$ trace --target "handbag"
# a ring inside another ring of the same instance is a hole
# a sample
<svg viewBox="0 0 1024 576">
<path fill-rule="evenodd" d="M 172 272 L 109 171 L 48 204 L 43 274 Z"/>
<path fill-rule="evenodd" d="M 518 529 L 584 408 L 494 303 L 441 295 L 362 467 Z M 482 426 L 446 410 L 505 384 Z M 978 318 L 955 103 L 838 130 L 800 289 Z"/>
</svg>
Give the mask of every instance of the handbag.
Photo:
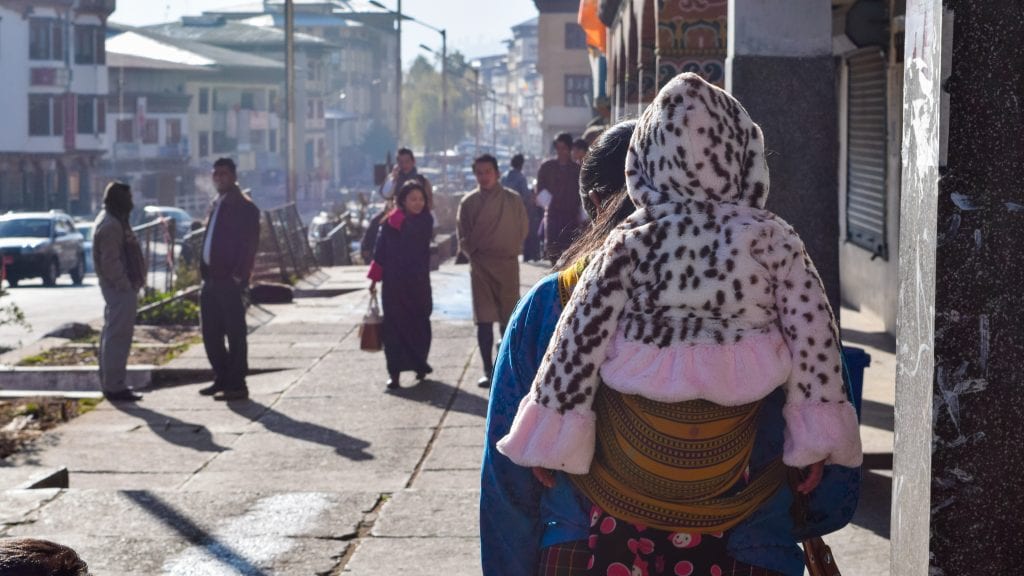
<svg viewBox="0 0 1024 576">
<path fill-rule="evenodd" d="M 812 537 L 801 542 L 804 551 L 805 563 L 809 576 L 841 576 L 841 574 L 831 550 L 821 537 Z"/>
<path fill-rule="evenodd" d="M 810 536 L 800 541 L 804 554 L 805 565 L 809 576 L 842 576 L 831 549 L 820 536 Z M 790 468 L 788 474 L 789 484 L 793 490 L 794 500 L 791 512 L 797 525 L 806 523 L 809 507 L 809 496 L 798 493 L 795 488 L 801 482 L 801 473 L 799 469 Z"/>
<path fill-rule="evenodd" d="M 380 352 L 383 348 L 381 333 L 382 324 L 382 320 L 376 291 L 372 291 L 367 311 L 363 318 L 359 331 L 360 341 L 360 350 L 370 352 Z"/>
</svg>

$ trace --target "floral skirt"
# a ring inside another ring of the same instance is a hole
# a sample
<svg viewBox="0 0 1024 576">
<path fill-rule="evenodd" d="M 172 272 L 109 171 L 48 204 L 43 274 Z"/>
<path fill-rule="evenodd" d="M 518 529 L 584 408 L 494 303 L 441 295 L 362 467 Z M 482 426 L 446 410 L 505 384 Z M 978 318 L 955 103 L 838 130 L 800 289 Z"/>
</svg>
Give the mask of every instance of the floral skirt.
<svg viewBox="0 0 1024 576">
<path fill-rule="evenodd" d="M 728 533 L 715 533 L 707 534 L 663 531 L 615 519 L 596 506 L 592 508 L 590 536 L 588 544 L 592 554 L 586 574 L 595 576 L 782 576 L 778 573 L 740 562 L 730 557 L 726 546 Z"/>
</svg>

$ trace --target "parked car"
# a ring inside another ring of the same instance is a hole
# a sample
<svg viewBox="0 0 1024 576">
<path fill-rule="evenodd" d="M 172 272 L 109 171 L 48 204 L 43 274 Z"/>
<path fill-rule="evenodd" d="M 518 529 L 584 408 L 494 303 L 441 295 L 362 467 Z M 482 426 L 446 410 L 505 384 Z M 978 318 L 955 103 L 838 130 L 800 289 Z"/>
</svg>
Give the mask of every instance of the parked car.
<svg viewBox="0 0 1024 576">
<path fill-rule="evenodd" d="M 95 223 L 91 221 L 81 221 L 75 223 L 75 228 L 83 237 L 83 248 L 85 255 L 85 265 L 86 273 L 94 273 L 94 263 L 92 257 L 92 245 Z"/>
<path fill-rule="evenodd" d="M 15 287 L 22 279 L 41 277 L 45 286 L 54 286 L 59 275 L 68 273 L 75 285 L 81 285 L 85 274 L 86 261 L 83 235 L 77 231 L 71 218 L 61 211 L 10 213 L 0 216 L 0 248 L 6 277 L 11 287 Z"/>
<path fill-rule="evenodd" d="M 186 211 L 180 208 L 172 206 L 144 206 L 142 214 L 142 223 L 147 223 L 155 220 L 159 218 L 167 218 L 172 219 L 175 223 L 175 241 L 180 242 L 191 230 L 191 226 L 193 219 Z"/>
</svg>

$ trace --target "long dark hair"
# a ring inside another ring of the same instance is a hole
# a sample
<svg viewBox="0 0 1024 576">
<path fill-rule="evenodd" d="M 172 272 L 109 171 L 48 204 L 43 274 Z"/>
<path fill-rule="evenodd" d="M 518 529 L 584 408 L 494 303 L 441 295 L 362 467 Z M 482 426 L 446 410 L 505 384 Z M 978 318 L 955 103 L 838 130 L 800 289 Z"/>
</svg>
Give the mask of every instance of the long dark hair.
<svg viewBox="0 0 1024 576">
<path fill-rule="evenodd" d="M 599 249 L 612 230 L 636 209 L 625 190 L 625 158 L 633 132 L 637 124 L 636 120 L 626 120 L 615 125 L 603 132 L 590 148 L 581 165 L 579 181 L 582 204 L 592 220 L 591 224 L 567 249 L 556 264 L 556 268 L 563 268 Z M 592 191 L 596 195 L 601 206 L 599 211 L 588 196 Z"/>
</svg>

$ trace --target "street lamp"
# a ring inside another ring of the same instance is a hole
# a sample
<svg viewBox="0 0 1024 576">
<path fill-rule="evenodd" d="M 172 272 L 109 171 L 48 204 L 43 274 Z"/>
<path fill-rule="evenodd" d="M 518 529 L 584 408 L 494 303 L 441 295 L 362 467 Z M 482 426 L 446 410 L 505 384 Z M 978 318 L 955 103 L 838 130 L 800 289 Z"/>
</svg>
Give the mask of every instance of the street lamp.
<svg viewBox="0 0 1024 576">
<path fill-rule="evenodd" d="M 395 131 L 396 141 L 401 145 L 402 75 L 401 35 L 402 33 L 402 21 L 404 17 L 402 13 L 402 0 L 397 0 L 397 10 L 393 11 L 388 8 L 377 0 L 368 0 L 368 3 L 389 13 L 396 16 L 397 27 L 396 38 L 396 85 L 395 89 L 396 99 L 396 126 Z"/>
<path fill-rule="evenodd" d="M 446 29 L 438 28 L 401 12 L 401 0 L 398 0 L 398 11 L 392 11 L 377 0 L 368 0 L 369 4 L 386 11 L 396 16 L 398 21 L 398 32 L 399 36 L 398 43 L 398 108 L 401 109 L 401 23 L 403 19 L 416 23 L 440 34 L 442 39 L 442 113 L 443 117 L 442 136 L 442 167 L 446 189 L 448 183 L 447 160 L 447 111 L 448 107 L 447 92 L 447 38 Z M 421 44 L 420 46 L 433 53 L 431 49 Z M 400 110 L 395 116 L 400 120 Z M 396 134 L 400 134 L 400 125 L 399 130 Z"/>
</svg>

